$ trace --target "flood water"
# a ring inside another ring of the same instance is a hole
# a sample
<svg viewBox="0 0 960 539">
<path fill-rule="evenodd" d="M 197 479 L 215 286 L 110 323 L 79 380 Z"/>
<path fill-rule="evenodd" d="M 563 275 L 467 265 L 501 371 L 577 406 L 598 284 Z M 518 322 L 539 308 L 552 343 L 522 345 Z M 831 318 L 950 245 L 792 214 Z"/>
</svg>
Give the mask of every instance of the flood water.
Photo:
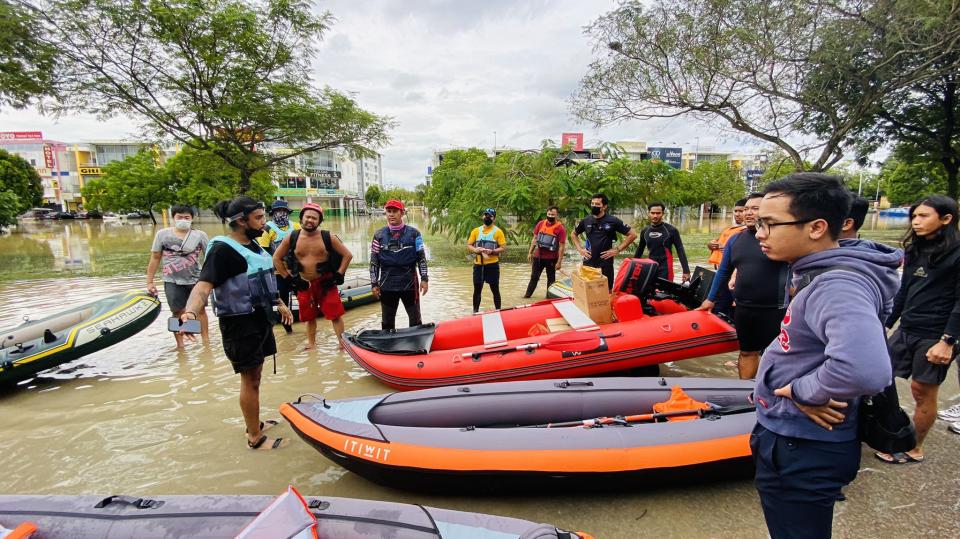
<svg viewBox="0 0 960 539">
<path fill-rule="evenodd" d="M 5 463 L 0 474 L 0 494 L 49 494 L 278 494 L 290 483 L 307 495 L 377 499 L 512 516 L 590 532 L 597 537 L 766 537 L 766 532 L 756 493 L 749 479 L 703 486 L 637 485 L 632 492 L 600 495 L 572 491 L 520 496 L 478 497 L 469 495 L 436 497 L 379 487 L 329 462 L 282 424 L 271 433 L 291 438 L 291 446 L 275 452 L 247 451 L 237 401 L 239 381 L 223 354 L 216 323 L 211 324 L 211 344 L 195 343 L 178 353 L 166 328 L 166 305 L 158 320 L 146 330 L 115 346 L 64 365 L 0 395 L 0 451 Z M 17 325 L 25 314 L 34 319 L 123 290 L 143 287 L 148 254 L 155 228 L 147 220 L 137 224 L 92 222 L 29 224 L 0 237 L 0 328 Z M 861 473 L 836 508 L 835 537 L 960 537 L 960 439 L 938 421 L 928 439 L 924 464 L 897 467 L 882 464 L 864 449 Z M 262 416 L 278 419 L 277 406 L 308 392 L 341 398 L 391 392 L 337 349 L 330 326 L 321 320 L 317 350 L 305 351 L 302 325 L 290 336 L 278 330 L 277 375 L 267 363 L 261 392 Z M 425 321 L 438 321 L 470 314 L 471 268 L 459 243 L 427 233 L 432 258 L 430 288 L 421 305 Z M 324 223 L 341 236 L 356 255 L 351 272 L 364 273 L 369 239 L 382 220 L 367 218 L 344 218 Z M 662 368 L 665 375 L 735 377 L 735 371 L 721 366 L 731 355 L 686 360 Z M 502 266 L 503 307 L 521 304 L 529 269 L 516 255 Z M 696 263 L 706 258 L 702 244 L 725 224 L 718 221 L 689 220 L 681 228 Z M 346 312 L 347 331 L 379 327 L 380 307 L 372 304 Z M 907 221 L 871 222 L 865 236 L 894 241 Z M 952 370 L 940 394 L 941 409 L 960 400 L 956 375 Z M 218 221 L 198 224 L 212 236 L 224 230 Z M 903 404 L 913 411 L 908 387 L 900 381 Z M 545 275 L 535 297 L 545 293 Z M 488 291 L 482 308 L 492 308 Z M 406 323 L 400 308 L 398 326 Z"/>
</svg>

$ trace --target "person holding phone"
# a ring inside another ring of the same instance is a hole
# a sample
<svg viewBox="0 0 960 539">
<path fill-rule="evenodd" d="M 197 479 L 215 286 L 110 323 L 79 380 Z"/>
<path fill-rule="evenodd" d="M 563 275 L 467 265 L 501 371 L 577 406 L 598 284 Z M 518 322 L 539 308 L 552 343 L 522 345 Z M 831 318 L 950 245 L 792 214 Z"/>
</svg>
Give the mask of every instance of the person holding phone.
<svg viewBox="0 0 960 539">
<path fill-rule="evenodd" d="M 183 312 L 188 298 L 200 275 L 200 264 L 209 241 L 207 233 L 192 228 L 192 222 L 195 216 L 194 210 L 190 205 L 178 204 L 169 208 L 175 226 L 161 229 L 156 233 L 151 250 L 151 256 L 146 273 L 146 285 L 149 292 L 155 296 L 159 293 L 154 281 L 157 270 L 162 268 L 164 295 L 174 318 L 179 318 Z M 205 344 L 209 341 L 208 320 L 204 304 L 196 312 L 200 326 L 200 331 L 188 333 L 200 333 Z M 184 347 L 184 334 L 176 330 L 174 334 L 178 349 Z"/>
<path fill-rule="evenodd" d="M 229 234 L 212 238 L 206 260 L 180 319 L 182 325 L 198 318 L 197 312 L 212 292 L 222 338 L 224 352 L 241 379 L 239 402 L 246 427 L 248 448 L 256 450 L 268 450 L 283 447 L 289 442 L 281 438 L 270 438 L 263 432 L 277 423 L 273 421 L 260 421 L 260 383 L 263 363 L 266 356 L 275 355 L 277 350 L 271 320 L 273 306 L 277 304 L 282 323 L 292 324 L 292 314 L 284 302 L 279 298 L 272 258 L 255 240 L 263 234 L 266 218 L 263 204 L 249 197 L 243 196 L 217 204 L 214 211 L 229 224 Z"/>
</svg>

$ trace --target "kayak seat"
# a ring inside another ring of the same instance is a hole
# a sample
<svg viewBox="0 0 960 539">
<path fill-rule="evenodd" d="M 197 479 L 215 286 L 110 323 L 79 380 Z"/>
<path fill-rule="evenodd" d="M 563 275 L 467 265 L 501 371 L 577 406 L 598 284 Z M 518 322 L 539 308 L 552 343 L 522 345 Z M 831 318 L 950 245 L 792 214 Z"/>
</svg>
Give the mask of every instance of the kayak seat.
<svg viewBox="0 0 960 539">
<path fill-rule="evenodd" d="M 365 330 L 353 335 L 348 335 L 347 339 L 353 344 L 366 349 L 383 354 L 396 355 L 416 355 L 430 353 L 436 329 L 434 322 L 408 328 L 388 330 Z"/>
<path fill-rule="evenodd" d="M 0 341 L 0 349 L 12 347 L 19 343 L 23 343 L 44 337 L 46 332 L 49 331 L 55 334 L 78 324 L 89 318 L 93 312 L 92 307 L 54 317 L 30 322 L 9 332 L 4 332 Z"/>
<path fill-rule="evenodd" d="M 506 332 L 500 311 L 493 311 L 482 315 L 482 323 L 484 347 L 489 348 L 501 346 L 507 341 Z"/>
</svg>

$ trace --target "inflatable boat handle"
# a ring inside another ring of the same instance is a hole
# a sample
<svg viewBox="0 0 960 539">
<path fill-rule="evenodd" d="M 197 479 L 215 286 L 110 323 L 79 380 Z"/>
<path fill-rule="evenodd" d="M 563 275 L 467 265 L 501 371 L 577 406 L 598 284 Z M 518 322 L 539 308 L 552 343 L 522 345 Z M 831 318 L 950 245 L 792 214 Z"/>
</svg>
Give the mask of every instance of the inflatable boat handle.
<svg viewBox="0 0 960 539">
<path fill-rule="evenodd" d="M 99 509 L 104 508 L 112 504 L 119 504 L 130 505 L 139 509 L 153 509 L 161 507 L 166 502 L 158 500 L 154 500 L 122 495 L 115 495 L 105 498 L 95 505 L 94 507 Z"/>
<path fill-rule="evenodd" d="M 304 397 L 310 397 L 321 402 L 322 406 L 325 408 L 330 408 L 330 406 L 325 402 L 325 398 L 321 396 L 314 393 L 308 393 L 306 394 L 302 394 L 296 399 L 295 404 L 299 404 L 303 402 Z"/>
</svg>

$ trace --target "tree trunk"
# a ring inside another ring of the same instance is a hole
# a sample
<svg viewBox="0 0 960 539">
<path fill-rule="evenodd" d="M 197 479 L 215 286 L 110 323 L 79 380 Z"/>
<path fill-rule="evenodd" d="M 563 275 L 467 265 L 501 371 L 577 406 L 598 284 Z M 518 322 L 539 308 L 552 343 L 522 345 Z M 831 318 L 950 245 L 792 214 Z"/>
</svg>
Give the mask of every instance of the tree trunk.
<svg viewBox="0 0 960 539">
<path fill-rule="evenodd" d="M 240 180 L 237 187 L 237 195 L 245 195 L 249 190 L 251 186 L 251 178 L 254 172 L 244 166 L 239 169 L 240 176 Z"/>
<path fill-rule="evenodd" d="M 960 160 L 951 157 L 947 157 L 942 160 L 942 163 L 946 171 L 947 189 L 947 195 L 954 200 L 958 200 L 958 172 L 960 172 Z"/>
<path fill-rule="evenodd" d="M 156 218 L 152 209 L 152 207 L 151 207 L 149 208 L 148 209 L 148 213 L 150 217 L 153 224 L 154 225 L 158 224 Z"/>
</svg>

